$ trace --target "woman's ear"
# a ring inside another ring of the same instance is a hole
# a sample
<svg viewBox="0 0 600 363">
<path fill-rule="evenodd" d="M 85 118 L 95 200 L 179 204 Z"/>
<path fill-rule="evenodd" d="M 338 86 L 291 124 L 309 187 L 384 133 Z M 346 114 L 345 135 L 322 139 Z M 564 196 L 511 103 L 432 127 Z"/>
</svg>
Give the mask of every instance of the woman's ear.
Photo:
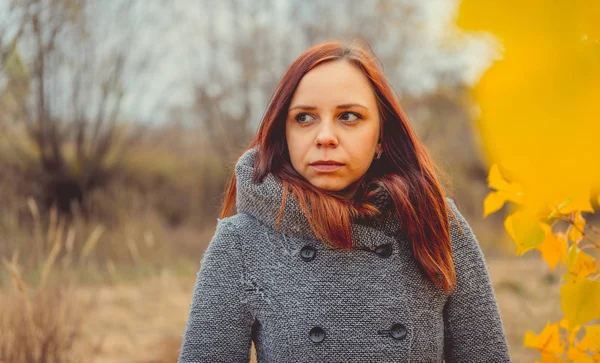
<svg viewBox="0 0 600 363">
<path fill-rule="evenodd" d="M 377 148 L 376 154 L 374 158 L 376 159 L 380 159 L 382 152 L 382 146 L 383 145 L 379 144 L 378 143 Z"/>
</svg>

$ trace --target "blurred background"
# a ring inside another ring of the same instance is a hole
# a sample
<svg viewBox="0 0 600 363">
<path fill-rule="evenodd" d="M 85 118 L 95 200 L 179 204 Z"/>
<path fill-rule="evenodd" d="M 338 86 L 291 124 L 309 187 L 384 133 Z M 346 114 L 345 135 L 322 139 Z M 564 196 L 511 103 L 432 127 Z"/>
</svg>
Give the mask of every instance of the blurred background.
<svg viewBox="0 0 600 363">
<path fill-rule="evenodd" d="M 201 255 L 213 234 L 226 181 L 236 161 L 257 128 L 275 86 L 288 65 L 307 48 L 323 41 L 361 37 L 370 42 L 414 127 L 448 177 L 445 186 L 471 224 L 486 256 L 515 362 L 533 361 L 540 353 L 523 348 L 525 330 L 539 331 L 547 321 L 559 317 L 558 274 L 549 269 L 536 252 L 515 258 L 515 247 L 502 226 L 506 212 L 482 218 L 490 163 L 475 124 L 481 112 L 473 90 L 487 71 L 503 56 L 503 40 L 491 32 L 460 29 L 456 24 L 460 9 L 459 0 L 354 0 L 332 1 L 304 0 L 174 0 L 170 1 L 84 0 L 0 0 L 0 283 L 0 362 L 176 362 Z"/>
</svg>

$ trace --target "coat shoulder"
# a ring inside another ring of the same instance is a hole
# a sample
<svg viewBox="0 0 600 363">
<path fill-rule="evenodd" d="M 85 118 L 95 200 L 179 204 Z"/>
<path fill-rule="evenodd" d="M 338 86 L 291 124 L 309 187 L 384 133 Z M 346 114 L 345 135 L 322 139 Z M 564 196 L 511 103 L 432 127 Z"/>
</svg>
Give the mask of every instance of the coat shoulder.
<svg viewBox="0 0 600 363">
<path fill-rule="evenodd" d="M 235 235 L 242 240 L 254 231 L 261 229 L 262 225 L 258 220 L 249 214 L 241 212 L 227 217 L 217 219 L 218 228 L 231 234 Z"/>
<path fill-rule="evenodd" d="M 479 243 L 470 224 L 462 213 L 453 199 L 449 197 L 445 197 L 447 202 L 447 212 L 451 237 L 453 245 L 458 245 L 462 246 L 466 244 L 469 245 L 479 244 Z"/>
<path fill-rule="evenodd" d="M 455 202 L 453 198 L 447 196 L 443 198 L 445 198 L 448 209 L 453 211 L 458 209 Z"/>
<path fill-rule="evenodd" d="M 449 218 L 450 225 L 451 229 L 459 227 L 463 227 L 468 226 L 468 224 L 465 218 L 461 212 L 453 199 L 449 197 L 445 197 L 447 206 L 447 210 L 446 211 Z"/>
</svg>

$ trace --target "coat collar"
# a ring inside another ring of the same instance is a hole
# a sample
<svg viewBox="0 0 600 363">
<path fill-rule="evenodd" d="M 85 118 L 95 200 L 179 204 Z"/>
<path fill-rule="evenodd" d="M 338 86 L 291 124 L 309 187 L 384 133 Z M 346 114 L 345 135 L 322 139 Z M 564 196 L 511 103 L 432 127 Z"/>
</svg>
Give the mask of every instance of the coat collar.
<svg viewBox="0 0 600 363">
<path fill-rule="evenodd" d="M 254 163 L 258 150 L 257 146 L 246 151 L 238 160 L 235 167 L 237 192 L 236 199 L 236 208 L 239 213 L 245 213 L 249 214 L 274 230 L 278 230 L 276 224 L 282 200 L 283 190 L 283 184 L 272 174 L 268 174 L 260 184 L 255 184 L 252 180 Z M 353 247 L 360 249 L 374 249 L 381 245 L 390 243 L 397 238 L 401 238 L 401 230 L 399 222 L 395 215 L 391 200 L 387 192 L 381 190 L 377 195 L 378 204 L 384 208 L 384 213 L 377 218 L 368 220 L 356 220 L 352 222 L 352 231 Z M 289 193 L 287 197 L 282 219 L 278 231 L 283 234 L 304 239 L 317 240 L 316 236 L 310 227 L 307 218 L 301 209 L 298 200 L 293 194 Z"/>
</svg>

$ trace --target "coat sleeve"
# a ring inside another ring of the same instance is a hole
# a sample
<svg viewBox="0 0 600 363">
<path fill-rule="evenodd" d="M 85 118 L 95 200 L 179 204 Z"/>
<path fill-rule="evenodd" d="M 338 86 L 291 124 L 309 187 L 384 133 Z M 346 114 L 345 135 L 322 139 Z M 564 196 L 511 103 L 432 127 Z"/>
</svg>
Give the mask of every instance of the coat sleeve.
<svg viewBox="0 0 600 363">
<path fill-rule="evenodd" d="M 243 286 L 244 276 L 244 266 L 238 236 L 234 227 L 227 217 L 218 221 L 215 233 L 202 257 L 201 264 L 196 280 L 181 348 L 179 354 L 178 363 L 207 363 L 221 362 L 234 363 L 240 362 L 248 363 L 250 358 L 252 315 L 249 309 Z"/>
<path fill-rule="evenodd" d="M 506 336 L 495 295 L 484 256 L 475 235 L 464 217 L 460 212 L 451 198 L 447 198 L 449 206 L 456 216 L 458 221 L 449 213 L 453 255 L 458 288 L 449 296 L 444 309 L 444 354 L 446 363 L 492 362 L 496 363 L 511 362 Z"/>
</svg>

